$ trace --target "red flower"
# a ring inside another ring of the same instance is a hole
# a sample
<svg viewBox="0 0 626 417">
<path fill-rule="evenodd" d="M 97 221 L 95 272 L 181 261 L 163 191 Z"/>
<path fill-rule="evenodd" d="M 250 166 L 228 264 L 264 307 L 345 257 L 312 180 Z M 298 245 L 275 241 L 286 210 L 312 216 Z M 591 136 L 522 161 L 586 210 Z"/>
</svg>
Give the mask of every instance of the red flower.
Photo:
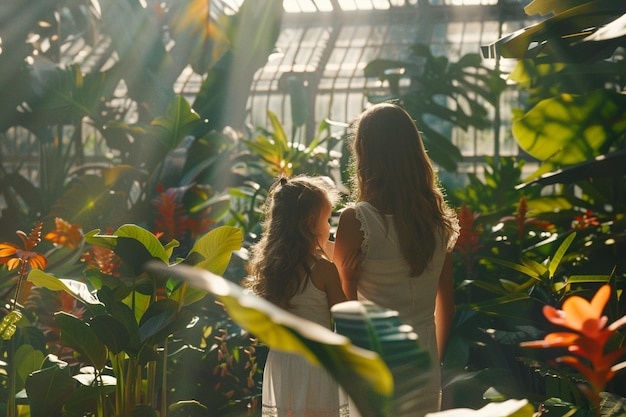
<svg viewBox="0 0 626 417">
<path fill-rule="evenodd" d="M 157 208 L 154 232 L 162 232 L 165 239 L 170 240 L 183 237 L 188 227 L 189 218 L 185 213 L 183 204 L 180 202 L 181 196 L 179 192 L 175 189 L 170 188 L 160 193 L 151 203 Z"/>
<path fill-rule="evenodd" d="M 529 213 L 527 200 L 525 196 L 522 196 L 519 201 L 516 214 L 513 216 L 506 216 L 500 219 L 501 222 L 514 221 L 518 224 L 516 228 L 518 240 L 522 242 L 525 236 L 527 226 L 534 225 L 542 229 L 550 229 L 553 225 L 549 222 L 540 220 L 534 217 L 526 217 Z"/>
<path fill-rule="evenodd" d="M 588 210 L 581 216 L 576 216 L 573 222 L 571 228 L 574 229 L 583 229 L 592 226 L 599 226 L 600 224 L 596 216 L 594 216 L 592 210 Z"/>
<path fill-rule="evenodd" d="M 88 267 L 98 271 L 103 274 L 116 277 L 120 277 L 120 269 L 122 265 L 122 260 L 117 256 L 113 250 L 105 247 L 95 245 L 90 248 L 88 252 L 85 252 L 81 258 L 83 262 L 87 263 Z"/>
<path fill-rule="evenodd" d="M 476 261 L 478 251 L 485 246 L 479 242 L 479 238 L 483 231 L 473 223 L 478 218 L 479 213 L 474 214 L 464 202 L 458 212 L 458 215 L 460 227 L 460 233 L 454 248 L 462 257 L 462 262 L 465 267 L 466 272 L 469 277 L 471 277 L 473 272 L 473 268 Z"/>
<path fill-rule="evenodd" d="M 464 255 L 469 255 L 475 253 L 485 245 L 479 244 L 479 236 L 483 233 L 474 225 L 474 221 L 478 218 L 479 214 L 474 214 L 464 202 L 458 212 L 460 228 L 460 233 L 455 246 L 455 249 Z"/>
</svg>

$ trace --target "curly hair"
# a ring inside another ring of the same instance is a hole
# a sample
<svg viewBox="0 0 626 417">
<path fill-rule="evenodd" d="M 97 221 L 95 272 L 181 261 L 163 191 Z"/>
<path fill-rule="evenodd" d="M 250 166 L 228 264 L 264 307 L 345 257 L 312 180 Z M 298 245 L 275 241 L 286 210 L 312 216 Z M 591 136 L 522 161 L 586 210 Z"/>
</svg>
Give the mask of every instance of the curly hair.
<svg viewBox="0 0 626 417">
<path fill-rule="evenodd" d="M 314 231 L 315 225 L 325 207 L 334 207 L 338 199 L 338 194 L 330 181 L 323 177 L 297 176 L 290 179 L 282 178 L 275 182 L 270 189 L 264 207 L 264 219 L 261 224 L 262 228 L 261 240 L 251 247 L 251 257 L 248 263 L 248 276 L 243 282 L 244 287 L 250 288 L 258 295 L 282 307 L 288 307 L 290 299 L 298 292 L 305 276 L 310 273 L 310 267 L 315 251 L 321 248 Z"/>
<path fill-rule="evenodd" d="M 353 189 L 357 190 L 356 201 L 368 201 L 384 214 L 392 214 L 401 244 L 403 257 L 410 266 L 413 277 L 421 274 L 434 254 L 438 232 L 445 241 L 458 234 L 458 222 L 455 211 L 446 205 L 443 193 L 439 186 L 433 166 L 427 154 L 420 134 L 411 116 L 400 106 L 389 103 L 381 103 L 371 107 L 362 113 L 353 126 L 354 132 L 351 145 L 354 172 Z"/>
</svg>

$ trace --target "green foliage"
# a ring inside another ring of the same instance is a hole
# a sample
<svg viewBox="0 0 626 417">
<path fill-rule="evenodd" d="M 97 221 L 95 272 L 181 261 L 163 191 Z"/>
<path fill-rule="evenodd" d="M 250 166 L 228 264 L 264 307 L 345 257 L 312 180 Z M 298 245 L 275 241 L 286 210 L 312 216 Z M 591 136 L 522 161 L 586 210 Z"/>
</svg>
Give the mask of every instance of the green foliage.
<svg viewBox="0 0 626 417">
<path fill-rule="evenodd" d="M 8 145 L 16 136 L 18 147 L 6 146 L 16 152 L 31 147 L 38 149 L 36 177 L 30 179 L 20 163 L 7 156 L 0 171 L 0 194 L 8 207 L 0 221 L 0 235 L 11 236 L 15 227 L 27 229 L 34 221 L 44 218 L 49 225 L 57 216 L 88 229 L 115 227 L 125 223 L 143 223 L 159 183 L 178 190 L 187 210 L 206 210 L 215 221 L 228 212 L 218 195 L 224 190 L 209 181 L 226 161 L 207 160 L 205 152 L 191 154 L 183 168 L 175 165 L 188 149 L 198 150 L 215 141 L 215 133 L 236 120 L 242 125 L 248 86 L 257 68 L 264 63 L 272 49 L 280 26 L 282 2 L 274 0 L 265 3 L 244 2 L 238 14 L 214 20 L 210 17 L 210 4 L 199 0 L 166 1 L 152 7 L 142 7 L 132 0 L 105 0 L 96 7 L 90 2 L 58 2 L 51 6 L 46 0 L 37 0 L 28 6 L 37 12 L 27 13 L 12 1 L 0 10 L 2 49 L 0 56 L 0 85 L 8 98 L 0 106 L 0 139 Z M 192 105 L 174 90 L 188 64 L 207 81 Z M 212 79 L 224 90 L 219 95 L 208 84 Z M 216 100 L 213 106 L 206 106 L 207 97 Z M 229 74 L 228 82 L 218 74 Z M 254 54 L 246 48 L 255 44 Z M 234 56 L 232 63 L 223 57 Z M 133 169 L 117 170 L 125 165 Z"/>
<path fill-rule="evenodd" d="M 389 84 L 389 94 L 382 96 L 368 96 L 371 102 L 398 100 L 414 118 L 418 127 L 423 133 L 423 139 L 433 161 L 446 170 L 455 171 L 458 163 L 462 158 L 460 151 L 450 142 L 446 131 L 453 125 L 465 129 L 472 127 L 479 129 L 488 128 L 491 124 L 487 117 L 487 104 L 495 105 L 500 94 L 505 89 L 505 83 L 495 72 L 484 67 L 478 54 L 468 54 L 460 58 L 458 62 L 451 62 L 443 56 L 434 56 L 427 45 L 417 44 L 412 47 L 412 59 L 406 62 L 383 60 L 374 60 L 367 65 L 364 71 L 366 77 L 375 77 Z M 405 89 L 400 89 L 399 82 L 402 77 L 407 78 L 411 84 Z"/>
<path fill-rule="evenodd" d="M 260 127 L 251 132 L 242 142 L 245 149 L 237 155 L 232 168 L 238 177 L 229 191 L 230 197 L 230 219 L 227 223 L 243 228 L 245 234 L 253 242 L 261 231 L 259 226 L 262 214 L 261 206 L 271 185 L 279 176 L 291 176 L 300 174 L 319 175 L 335 178 L 341 176 L 341 154 L 334 150 L 343 139 L 332 136 L 327 121 L 320 123 L 316 136 L 308 145 L 297 142 L 295 138 L 289 138 L 275 114 L 268 112 L 268 117 L 271 123 L 272 130 Z"/>
<path fill-rule="evenodd" d="M 515 120 L 513 126 L 513 132 L 521 147 L 532 156 L 544 162 L 541 169 L 534 173 L 530 180 L 544 173 L 585 161 L 593 157 L 606 153 L 620 143 L 626 132 L 626 117 L 623 112 L 626 102 L 622 94 L 602 89 L 578 96 L 563 94 L 542 100 L 529 111 Z"/>
<path fill-rule="evenodd" d="M 160 365 L 165 372 L 168 358 L 162 351 L 172 336 L 194 325 L 193 305 L 203 300 L 206 294 L 173 279 L 164 281 L 144 272 L 146 262 L 157 262 L 166 266 L 170 264 L 175 241 L 164 245 L 151 233 L 135 225 L 124 225 L 110 235 L 101 235 L 95 230 L 85 235 L 85 240 L 94 247 L 104 248 L 120 256 L 124 269 L 86 274 L 86 280 L 64 279 L 34 268 L 27 278 L 40 289 L 68 294 L 86 308 L 70 313 L 61 310 L 53 316 L 60 335 L 60 344 L 73 353 L 73 365 L 27 343 L 21 344 L 10 360 L 15 370 L 15 388 L 26 387 L 27 403 L 32 417 L 44 416 L 64 410 L 69 413 L 77 413 L 86 407 L 103 415 L 127 415 L 137 407 L 152 410 L 162 408 L 155 400 L 156 390 L 162 390 L 161 397 L 166 395 L 167 387 L 155 379 Z M 241 247 L 243 237 L 240 230 L 221 225 L 196 241 L 186 259 L 175 259 L 173 264 L 183 262 L 221 274 L 226 270 L 233 252 Z M 26 309 L 29 318 L 37 326 L 37 319 Z M 125 277 L 117 272 L 132 274 Z M 9 407 L 9 415 L 15 415 Z M 18 340 L 14 336 L 9 342 Z"/>
<path fill-rule="evenodd" d="M 529 200 L 539 197 L 539 189 L 518 189 L 522 176 L 522 171 L 526 161 L 511 157 L 496 157 L 486 156 L 481 173 L 466 173 L 467 183 L 462 187 L 455 188 L 448 193 L 448 200 L 451 205 L 458 207 L 465 204 L 480 212 L 482 216 L 499 216 L 508 215 L 517 205 L 521 197 L 525 196 Z"/>
</svg>

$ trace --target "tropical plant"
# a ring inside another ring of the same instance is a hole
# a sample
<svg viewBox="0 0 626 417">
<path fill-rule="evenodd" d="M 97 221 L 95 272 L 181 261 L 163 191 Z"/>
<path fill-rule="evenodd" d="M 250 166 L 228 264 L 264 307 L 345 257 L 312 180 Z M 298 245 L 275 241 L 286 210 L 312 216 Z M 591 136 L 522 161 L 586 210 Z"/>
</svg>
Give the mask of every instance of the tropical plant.
<svg viewBox="0 0 626 417">
<path fill-rule="evenodd" d="M 413 408 L 420 396 L 420 387 L 430 366 L 428 352 L 419 345 L 419 340 L 413 331 L 398 320 L 397 312 L 382 308 L 372 303 L 350 301 L 334 305 L 331 312 L 337 328 L 337 333 L 297 317 L 250 293 L 245 293 L 241 287 L 214 274 L 184 265 L 167 268 L 156 264 L 152 267 L 166 277 L 173 275 L 194 287 L 213 294 L 224 304 L 231 317 L 244 328 L 250 331 L 269 347 L 302 354 L 314 363 L 320 363 L 333 375 L 351 397 L 361 416 L 415 415 Z M 525 407 L 526 401 L 514 404 L 509 403 L 498 409 L 517 410 Z"/>
<path fill-rule="evenodd" d="M 624 152 L 616 152 L 623 148 L 626 129 L 626 117 L 623 112 L 624 98 L 621 92 L 624 87 L 623 23 L 624 5 L 609 1 L 557 1 L 535 0 L 525 7 L 526 13 L 547 16 L 543 21 L 503 37 L 491 45 L 483 47 L 483 56 L 490 58 L 502 57 L 518 59 L 518 64 L 509 77 L 526 91 L 528 108 L 516 111 L 513 127 L 513 133 L 521 147 L 543 164 L 528 180 L 535 179 L 566 167 L 585 163 L 586 177 L 613 177 L 618 189 L 624 178 Z M 614 169 L 605 170 L 608 156 L 615 160 Z"/>
<path fill-rule="evenodd" d="M 193 306 L 207 295 L 173 280 L 162 280 L 143 272 L 142 265 L 151 259 L 169 266 L 176 240 L 162 246 L 155 235 L 135 225 L 124 225 L 111 234 L 101 235 L 97 229 L 85 235 L 85 241 L 95 247 L 108 250 L 122 260 L 118 268 L 101 271 L 87 268 L 83 279 L 63 278 L 33 268 L 28 274 L 29 284 L 55 292 L 62 291 L 79 301 L 86 309 L 79 316 L 60 310 L 53 318 L 60 331 L 60 345 L 75 352 L 69 363 L 47 352 L 44 345 L 21 343 L 16 346 L 11 342 L 23 340 L 28 324 L 24 322 L 25 317 L 33 318 L 16 303 L 2 327 L 8 344 L 17 348 L 10 352 L 8 375 L 14 380 L 7 398 L 15 398 L 16 390 L 25 386 L 25 395 L 18 395 L 33 417 L 48 415 L 52 412 L 82 413 L 91 412 L 101 416 L 128 415 L 141 409 L 149 415 L 157 410 L 166 416 L 168 405 L 167 363 L 169 359 L 168 344 L 171 335 L 195 325 Z M 173 263 L 184 262 L 220 273 L 225 271 L 233 251 L 240 248 L 243 237 L 239 229 L 221 225 L 197 240 L 185 258 L 174 258 Z M 11 255 L 17 255 L 21 265 L 41 258 L 33 255 L 32 244 L 24 251 L 18 251 L 13 244 L 3 244 L 3 261 L 18 266 Z M 16 416 L 16 405 L 12 400 L 7 403 L 7 416 Z M 23 279 L 15 292 L 23 292 Z"/>
<path fill-rule="evenodd" d="M 556 325 L 568 328 L 569 332 L 558 331 L 547 334 L 543 340 L 522 342 L 521 346 L 536 348 L 566 348 L 568 353 L 554 359 L 555 364 L 573 367 L 584 377 L 587 383 L 578 383 L 578 387 L 592 403 L 592 411 L 596 416 L 607 415 L 601 413 L 601 398 L 608 382 L 615 376 L 617 372 L 626 367 L 626 362 L 615 363 L 626 353 L 626 346 L 623 346 L 623 337 L 616 331 L 626 323 L 626 315 L 607 326 L 608 318 L 603 312 L 611 294 L 611 286 L 606 284 L 601 286 L 590 301 L 576 295 L 568 297 L 562 304 L 561 311 L 549 305 L 544 306 L 543 313 L 547 320 Z M 611 415 L 622 415 L 626 410 L 624 406 L 618 412 L 611 411 Z"/>
<path fill-rule="evenodd" d="M 375 60 L 369 63 L 364 70 L 366 77 L 376 77 L 389 83 L 389 93 L 385 95 L 372 94 L 368 95 L 368 100 L 374 103 L 389 100 L 398 100 L 412 116 L 423 133 L 425 144 L 433 161 L 448 171 L 455 171 L 457 164 L 462 158 L 459 149 L 451 143 L 444 129 L 454 126 L 464 129 L 471 127 L 483 129 L 491 126 L 488 116 L 487 105 L 496 106 L 501 92 L 505 89 L 505 83 L 495 72 L 483 66 L 479 55 L 470 53 L 461 57 L 458 62 L 451 62 L 444 56 L 434 56 L 427 45 L 417 44 L 411 48 L 412 54 L 408 61 Z M 409 87 L 400 89 L 400 81 L 403 77 L 409 80 Z"/>
<path fill-rule="evenodd" d="M 17 2 L 10 1 L 0 7 L 2 50 L 0 57 L 0 85 L 9 98 L 0 104 L 0 151 L 3 163 L 0 172 L 0 194 L 7 206 L 0 222 L 0 236 L 11 236 L 16 227 L 25 229 L 38 220 L 44 220 L 46 227 L 58 216 L 89 229 L 99 227 L 117 227 L 124 223 L 144 223 L 138 217 L 150 203 L 161 178 L 166 155 L 190 149 L 189 138 L 200 143 L 196 148 L 204 150 L 215 142 L 211 134 L 237 122 L 242 126 L 244 109 L 235 112 L 247 98 L 247 88 L 235 89 L 250 84 L 255 70 L 264 63 L 273 47 L 282 14 L 282 2 L 275 0 L 262 5 L 257 2 L 244 2 L 236 15 L 212 18 L 211 2 L 194 0 L 160 2 L 153 7 L 130 0 L 104 0 L 97 2 L 86 1 L 32 2 L 29 12 Z M 193 157 L 188 159 L 186 180 L 194 183 L 169 184 L 165 187 L 187 187 L 187 196 L 216 198 L 217 189 L 207 194 L 206 183 L 199 182 L 221 165 L 213 158 L 211 164 Z M 189 69 L 204 82 L 191 107 L 182 96 Z M 27 156 L 41 161 L 32 175 L 20 160 Z M 26 156 L 23 150 L 34 149 Z M 255 44 L 253 53 L 247 48 Z"/>
<path fill-rule="evenodd" d="M 304 355 L 314 363 L 320 363 L 332 373 L 352 397 L 361 414 L 365 416 L 383 416 L 410 413 L 411 395 L 419 395 L 419 369 L 424 370 L 425 351 L 414 349 L 416 345 L 410 334 L 400 328 L 393 311 L 382 309 L 374 304 L 351 301 L 335 305 L 332 312 L 339 331 L 349 337 L 353 345 L 343 337 L 290 314 L 250 293 L 246 293 L 237 285 L 213 274 L 183 265 L 167 268 L 160 264 L 149 267 L 165 277 L 173 275 L 194 287 L 213 294 L 223 303 L 234 320 L 258 336 L 269 346 Z M 624 351 L 624 347 L 604 356 L 604 346 L 624 320 L 620 320 L 603 330 L 607 318 L 598 318 L 608 297 L 605 288 L 589 303 L 576 296 L 566 299 L 563 312 L 549 306 L 545 307 L 546 316 L 555 323 L 568 326 L 581 333 L 552 333 L 543 341 L 523 343 L 528 347 L 569 346 L 569 340 L 578 341 L 573 352 L 590 358 L 604 367 L 597 369 L 598 378 L 589 378 L 594 383 L 601 383 L 611 377 L 623 364 L 615 365 L 608 373 L 606 366 L 613 363 Z M 549 413 L 559 416 L 578 415 L 579 408 L 556 399 L 548 399 L 535 406 L 527 400 L 508 399 L 491 402 L 479 409 L 457 408 L 427 415 L 431 417 L 471 416 L 480 417 L 530 417 Z M 578 364 L 586 376 L 593 377 L 592 373 L 575 357 L 563 362 Z M 602 416 L 622 416 L 626 409 L 618 405 Z M 595 389 L 605 386 L 595 384 Z M 370 348 L 363 350 L 355 346 Z M 587 317 L 594 323 L 586 322 Z"/>
<path fill-rule="evenodd" d="M 246 237 L 252 242 L 258 237 L 262 212 L 261 208 L 270 187 L 278 177 L 302 174 L 327 176 L 335 180 L 341 176 L 346 153 L 340 153 L 334 150 L 339 144 L 345 145 L 343 139 L 332 136 L 327 121 L 320 123 L 317 134 L 309 144 L 300 143 L 294 138 L 289 138 L 280 122 L 274 113 L 267 111 L 272 129 L 259 127 L 249 132 L 242 141 L 243 148 L 231 160 L 234 175 L 230 190 L 230 218 L 227 223 L 242 228 Z"/>
</svg>

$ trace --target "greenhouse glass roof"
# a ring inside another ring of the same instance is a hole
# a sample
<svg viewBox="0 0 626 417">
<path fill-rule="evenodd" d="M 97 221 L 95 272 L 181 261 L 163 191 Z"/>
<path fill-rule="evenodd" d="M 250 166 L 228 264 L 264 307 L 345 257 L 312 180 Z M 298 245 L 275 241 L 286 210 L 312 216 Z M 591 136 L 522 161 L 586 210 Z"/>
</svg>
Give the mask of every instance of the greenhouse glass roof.
<svg viewBox="0 0 626 417">
<path fill-rule="evenodd" d="M 255 75 L 248 102 L 248 122 L 254 126 L 266 126 L 268 122 L 268 111 L 275 113 L 287 132 L 291 132 L 291 98 L 289 92 L 289 83 L 295 81 L 305 86 L 308 97 L 309 121 L 306 126 L 306 132 L 299 132 L 309 141 L 315 135 L 317 127 L 322 120 L 330 121 L 335 133 L 339 135 L 345 132 L 345 128 L 368 104 L 367 95 L 384 91 L 389 88 L 376 77 L 366 77 L 364 69 L 368 63 L 376 59 L 403 61 L 410 58 L 411 48 L 418 43 L 427 45 L 433 55 L 446 57 L 451 63 L 468 53 L 480 54 L 480 47 L 494 42 L 503 34 L 526 26 L 534 20 L 525 15 L 523 9 L 526 2 L 513 0 L 285 0 L 282 27 L 275 49 L 264 66 Z M 452 127 L 448 136 L 461 150 L 464 155 L 470 158 L 494 153 L 494 133 L 466 131 Z M 504 119 L 496 152 L 500 154 L 517 154 L 517 147 L 510 133 L 507 115 L 518 96 L 513 92 L 506 92 L 503 105 Z M 216 13 L 233 13 L 242 4 L 242 0 L 213 1 Z M 499 62 L 499 67 L 504 74 L 511 69 L 509 62 Z M 484 60 L 484 64 L 491 67 L 496 65 L 495 60 Z M 407 82 L 400 77 L 400 86 Z"/>
</svg>

